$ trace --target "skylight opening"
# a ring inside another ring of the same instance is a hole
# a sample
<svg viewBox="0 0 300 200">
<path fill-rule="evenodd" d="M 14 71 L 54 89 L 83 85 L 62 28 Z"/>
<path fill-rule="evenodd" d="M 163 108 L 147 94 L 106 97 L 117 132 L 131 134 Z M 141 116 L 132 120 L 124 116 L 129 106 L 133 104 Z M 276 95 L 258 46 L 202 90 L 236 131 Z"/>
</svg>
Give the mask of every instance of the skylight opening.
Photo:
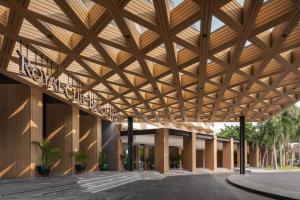
<svg viewBox="0 0 300 200">
<path fill-rule="evenodd" d="M 225 25 L 224 23 L 214 16 L 212 17 L 211 32 L 213 32 L 219 29 Z"/>
<path fill-rule="evenodd" d="M 112 25 L 117 26 L 115 21 L 113 20 L 109 23 Z"/>
<path fill-rule="evenodd" d="M 184 48 L 184 47 L 176 43 L 175 46 L 176 44 L 176 51 L 178 52 Z"/>
<path fill-rule="evenodd" d="M 95 3 L 93 1 L 89 0 L 82 0 L 82 2 L 85 6 L 88 12 L 91 8 L 92 8 Z"/>
<path fill-rule="evenodd" d="M 199 32 L 200 32 L 200 25 L 201 21 L 198 21 L 192 25 L 191 26 L 193 29 Z"/>
<path fill-rule="evenodd" d="M 144 27 L 139 24 L 135 23 L 134 23 L 137 31 L 141 34 L 145 32 L 145 31 L 148 29 Z"/>
<path fill-rule="evenodd" d="M 247 40 L 244 46 L 245 47 L 247 47 L 252 44 L 249 40 Z"/>
<path fill-rule="evenodd" d="M 241 5 L 239 6 L 243 7 L 244 3 L 245 0 L 235 0 Z"/>
<path fill-rule="evenodd" d="M 170 10 L 174 9 L 176 7 L 181 4 L 184 0 L 169 0 L 170 4 Z"/>
<path fill-rule="evenodd" d="M 207 64 L 213 63 L 212 62 L 212 60 L 208 59 L 207 60 Z"/>
<path fill-rule="evenodd" d="M 267 31 L 271 33 L 272 32 L 274 28 L 273 27 L 267 30 Z"/>
<path fill-rule="evenodd" d="M 165 48 L 165 46 L 163 42 L 161 45 L 160 43 L 160 47 Z"/>
</svg>

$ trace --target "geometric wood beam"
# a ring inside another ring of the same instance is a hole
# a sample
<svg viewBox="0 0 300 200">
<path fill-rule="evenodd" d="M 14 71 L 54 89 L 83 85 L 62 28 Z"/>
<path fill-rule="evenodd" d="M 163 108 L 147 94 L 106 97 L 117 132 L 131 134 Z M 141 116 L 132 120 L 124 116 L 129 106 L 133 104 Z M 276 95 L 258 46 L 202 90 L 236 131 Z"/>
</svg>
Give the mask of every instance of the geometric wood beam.
<svg viewBox="0 0 300 200">
<path fill-rule="evenodd" d="M 70 6 L 67 2 L 58 0 L 54 0 L 60 8 L 65 11 L 65 12 L 69 17 L 77 26 L 80 30 L 82 34 L 93 46 L 104 59 L 108 65 L 110 67 L 121 77 L 130 90 L 134 92 L 141 102 L 143 102 L 143 99 L 139 92 L 138 92 L 127 77 L 123 72 L 124 71 L 120 70 L 116 63 L 114 61 L 106 51 L 103 46 L 100 45 L 97 41 L 96 37 L 91 34 L 88 30 L 86 26 L 77 15 L 75 11 Z M 144 103 L 147 108 L 156 118 L 156 120 L 162 123 L 162 121 L 152 109 L 148 103 Z M 135 109 L 134 109 L 137 115 L 141 114 L 135 108 Z M 146 116 L 143 116 L 144 120 L 146 119 Z M 95 80 L 99 82 L 99 78 Z"/>
<path fill-rule="evenodd" d="M 177 56 L 174 45 L 172 41 L 172 39 L 170 27 L 170 15 L 169 0 L 154 0 L 153 2 L 155 6 L 156 14 L 159 19 L 158 22 L 159 27 L 161 36 L 162 36 L 166 50 L 168 60 L 170 69 L 171 70 L 174 82 L 174 85 L 176 89 L 178 99 L 180 106 L 181 114 L 184 121 L 187 121 L 186 111 L 185 109 L 181 85 L 180 81 L 179 72 L 177 68 Z"/>
<path fill-rule="evenodd" d="M 287 38 L 287 37 L 293 29 L 296 24 L 298 23 L 300 16 L 300 10 L 298 9 L 296 13 L 292 16 L 290 21 L 285 23 L 280 30 L 280 31 L 276 36 L 278 37 L 274 38 L 274 42 L 272 46 L 270 51 L 263 51 L 266 53 L 264 58 L 259 66 L 252 77 L 248 80 L 247 85 L 243 87 L 241 93 L 237 99 L 236 100 L 235 104 L 230 108 L 230 112 L 228 112 L 225 118 L 226 120 L 230 116 L 233 111 L 235 107 L 239 105 L 241 99 L 247 95 L 247 92 L 250 87 L 254 84 L 268 64 L 273 58 L 273 54 L 278 51 L 283 43 Z M 255 45 L 255 44 L 259 44 L 263 46 L 267 46 L 259 40 L 258 41 L 256 35 L 255 37 L 250 39 L 251 42 Z M 284 64 L 281 66 L 285 66 Z"/>
<path fill-rule="evenodd" d="M 214 120 L 215 115 L 219 108 L 219 106 L 222 100 L 223 100 L 224 94 L 228 86 L 231 79 L 233 73 L 236 68 L 236 65 L 241 54 L 245 44 L 247 40 L 251 30 L 251 28 L 254 24 L 256 18 L 261 7 L 263 3 L 263 0 L 246 0 L 244 4 L 244 10 L 243 8 L 244 14 L 244 22 L 242 26 L 243 27 L 240 35 L 235 46 L 230 49 L 230 57 L 228 69 L 227 68 L 225 79 L 223 82 L 217 97 L 217 99 L 212 112 L 210 119 L 210 121 Z"/>
<path fill-rule="evenodd" d="M 17 35 L 19 34 L 23 20 L 24 19 L 16 10 L 10 9 L 8 19 L 6 26 L 7 28 L 12 34 L 10 37 L 4 36 L 4 41 L 2 45 L 0 59 L 0 68 L 2 68 L 7 69 L 8 67 L 9 60 L 13 52 L 14 47 L 15 47 Z M 29 5 L 30 0 L 19 0 L 18 2 L 23 8 L 27 9 L 27 8 Z M 6 55 L 8 56 L 3 56 Z"/>
<path fill-rule="evenodd" d="M 198 76 L 197 97 L 197 106 L 196 110 L 197 116 L 198 123 L 201 119 L 201 112 L 203 101 L 204 88 L 205 76 L 205 71 L 207 67 L 208 50 L 209 46 L 209 42 L 211 26 L 212 17 L 213 9 L 214 9 L 213 0 L 206 0 L 202 2 L 201 23 L 200 33 L 199 38 L 200 53 L 200 58 L 198 70 Z"/>
<path fill-rule="evenodd" d="M 165 101 L 162 94 L 161 94 L 156 81 L 153 77 L 145 60 L 145 57 L 140 52 L 138 45 L 133 38 L 134 37 L 132 33 L 136 32 L 136 30 L 131 30 L 135 28 L 136 27 L 132 26 L 129 27 L 126 22 L 120 11 L 113 0 L 110 1 L 106 1 L 106 7 L 109 11 L 110 13 L 113 17 L 122 34 L 127 42 L 129 47 L 131 51 L 142 68 L 144 73 L 144 77 L 148 80 L 154 89 L 154 92 L 159 99 L 167 114 L 170 120 L 173 121 L 173 119 Z"/>
</svg>

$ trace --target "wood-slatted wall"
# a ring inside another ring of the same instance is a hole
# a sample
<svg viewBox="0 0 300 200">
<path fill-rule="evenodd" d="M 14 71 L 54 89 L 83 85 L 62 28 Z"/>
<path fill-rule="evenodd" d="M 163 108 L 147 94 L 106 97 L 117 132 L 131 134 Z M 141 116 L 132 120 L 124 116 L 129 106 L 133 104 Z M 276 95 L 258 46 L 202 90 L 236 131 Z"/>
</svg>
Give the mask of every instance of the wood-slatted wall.
<svg viewBox="0 0 300 200">
<path fill-rule="evenodd" d="M 58 160 L 53 167 L 52 172 L 55 173 L 62 173 L 67 174 L 72 172 L 74 168 L 73 166 L 74 162 L 73 161 L 72 152 L 74 151 L 73 146 L 73 134 L 74 130 L 73 129 L 76 125 L 73 119 L 72 114 L 72 110 L 73 112 L 72 106 L 62 103 L 51 103 L 46 105 L 46 123 L 45 121 L 46 129 L 46 136 L 52 143 L 52 147 L 58 148 L 63 158 L 62 160 Z"/>
<path fill-rule="evenodd" d="M 88 158 L 87 166 L 87 170 L 90 171 L 96 171 L 98 168 L 98 150 L 99 152 L 98 145 L 98 140 L 102 140 L 98 136 L 97 131 L 101 131 L 101 129 L 98 129 L 97 124 L 98 122 L 97 117 L 86 114 L 82 114 L 81 116 L 80 114 L 80 126 L 79 143 L 80 147 L 79 148 L 80 150 L 85 152 Z"/>
<path fill-rule="evenodd" d="M 31 144 L 32 141 L 41 139 L 42 135 L 42 94 L 38 91 L 21 84 L 0 84 L 0 92 L 1 96 L 0 101 L 0 143 L 0 178 L 25 177 L 33 176 L 35 173 L 35 165 L 39 160 L 39 150 Z"/>
</svg>

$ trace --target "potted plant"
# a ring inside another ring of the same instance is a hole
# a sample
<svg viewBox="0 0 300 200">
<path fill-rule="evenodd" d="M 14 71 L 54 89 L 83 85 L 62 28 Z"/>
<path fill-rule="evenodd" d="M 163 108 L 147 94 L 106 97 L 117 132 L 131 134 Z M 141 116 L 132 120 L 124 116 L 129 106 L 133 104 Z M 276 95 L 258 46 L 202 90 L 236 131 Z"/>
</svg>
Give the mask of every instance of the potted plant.
<svg viewBox="0 0 300 200">
<path fill-rule="evenodd" d="M 122 161 L 123 169 L 126 170 L 127 170 L 127 156 L 122 154 L 120 156 L 121 163 Z"/>
<path fill-rule="evenodd" d="M 86 156 L 85 152 L 81 151 L 76 151 L 72 153 L 74 154 L 73 155 L 75 160 L 75 167 L 74 165 L 76 173 L 81 173 L 85 171 L 86 167 L 87 160 L 87 156 Z"/>
<path fill-rule="evenodd" d="M 107 171 L 108 169 L 107 159 L 108 155 L 103 151 L 101 151 L 99 157 L 99 162 L 98 160 L 99 166 L 99 170 L 102 171 Z"/>
<path fill-rule="evenodd" d="M 179 154 L 176 158 L 176 168 L 180 168 L 182 160 L 182 156 L 180 155 Z"/>
<path fill-rule="evenodd" d="M 32 144 L 38 147 L 41 151 L 41 165 L 38 165 L 37 168 L 38 174 L 42 176 L 48 176 L 51 170 L 51 166 L 52 166 L 54 161 L 58 159 L 62 159 L 62 157 L 58 150 L 59 149 L 53 148 L 50 146 L 51 142 L 47 140 L 44 140 L 40 141 L 33 141 Z"/>
</svg>

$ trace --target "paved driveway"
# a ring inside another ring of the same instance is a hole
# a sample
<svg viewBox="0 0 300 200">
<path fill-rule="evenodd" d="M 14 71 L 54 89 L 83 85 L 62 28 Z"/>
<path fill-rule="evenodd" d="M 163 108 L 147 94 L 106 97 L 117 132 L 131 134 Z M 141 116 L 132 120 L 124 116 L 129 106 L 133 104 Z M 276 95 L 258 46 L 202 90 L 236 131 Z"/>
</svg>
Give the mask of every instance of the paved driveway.
<svg viewBox="0 0 300 200">
<path fill-rule="evenodd" d="M 74 190 L 67 190 L 35 197 L 33 193 L 31 196 L 22 196 L 22 194 L 13 197 L 3 198 L 4 199 L 32 199 L 47 200 L 53 199 L 58 200 L 73 199 L 96 200 L 133 200 L 137 199 L 144 200 L 194 200 L 198 199 L 226 200 L 233 200 L 237 199 L 246 200 L 250 200 L 254 199 L 261 200 L 270 199 L 247 192 L 234 187 L 228 184 L 225 179 L 230 174 L 203 174 L 201 175 L 173 176 L 167 177 L 161 180 L 141 180 L 126 184 L 116 188 L 104 191 L 93 193 L 82 192 Z"/>
</svg>

